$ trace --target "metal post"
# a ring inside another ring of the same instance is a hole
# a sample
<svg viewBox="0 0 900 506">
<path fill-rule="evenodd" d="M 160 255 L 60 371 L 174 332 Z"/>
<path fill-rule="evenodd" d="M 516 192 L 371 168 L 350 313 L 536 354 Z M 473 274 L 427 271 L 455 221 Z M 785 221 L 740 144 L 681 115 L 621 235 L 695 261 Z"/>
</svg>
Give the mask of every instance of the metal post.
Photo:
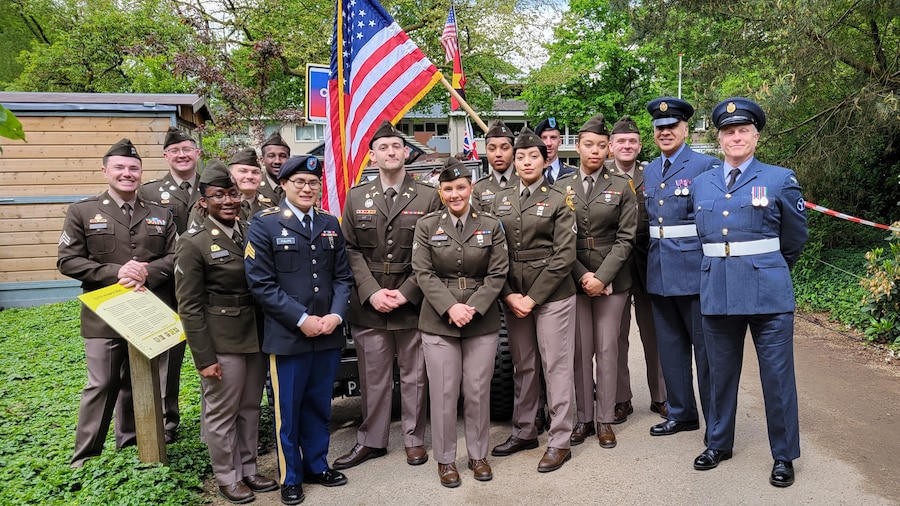
<svg viewBox="0 0 900 506">
<path fill-rule="evenodd" d="M 678 93 L 677 97 L 681 100 L 682 94 L 682 64 L 683 52 L 678 54 L 679 59 L 678 82 Z"/>
</svg>

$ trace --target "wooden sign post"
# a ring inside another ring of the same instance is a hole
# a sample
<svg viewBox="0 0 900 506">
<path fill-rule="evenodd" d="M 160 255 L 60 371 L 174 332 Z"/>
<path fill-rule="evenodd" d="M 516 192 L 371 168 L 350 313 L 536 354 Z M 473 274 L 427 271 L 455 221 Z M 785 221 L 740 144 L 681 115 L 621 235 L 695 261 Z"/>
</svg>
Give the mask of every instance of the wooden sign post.
<svg viewBox="0 0 900 506">
<path fill-rule="evenodd" d="M 133 345 L 129 343 L 128 349 L 129 355 L 133 402 L 138 455 L 141 462 L 156 462 L 167 464 L 162 403 L 158 370 L 159 357 L 149 359 Z"/>
</svg>

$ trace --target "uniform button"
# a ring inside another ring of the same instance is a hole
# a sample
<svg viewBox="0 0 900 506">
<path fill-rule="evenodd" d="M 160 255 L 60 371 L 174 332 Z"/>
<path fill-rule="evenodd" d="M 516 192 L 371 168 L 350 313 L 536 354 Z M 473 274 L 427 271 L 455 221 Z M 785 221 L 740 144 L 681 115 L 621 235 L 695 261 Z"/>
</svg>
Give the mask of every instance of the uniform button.
<svg viewBox="0 0 900 506">
<path fill-rule="evenodd" d="M 726 199 L 729 199 L 733 196 L 729 193 L 726 193 L 725 196 Z"/>
<path fill-rule="evenodd" d="M 665 186 L 665 183 L 661 183 L 660 186 L 661 189 L 665 188 L 666 184 Z"/>
<path fill-rule="evenodd" d="M 312 245 L 310 246 L 312 251 L 315 251 L 316 250 L 316 246 L 314 245 Z"/>
<path fill-rule="evenodd" d="M 456 249 L 458 252 L 462 251 L 462 248 L 458 246 Z"/>
<path fill-rule="evenodd" d="M 723 210 L 723 216 L 726 217 L 729 215 L 729 211 L 725 210 L 724 212 Z"/>
<path fill-rule="evenodd" d="M 138 258 L 139 257 L 135 256 L 131 258 L 134 260 L 138 260 Z"/>
<path fill-rule="evenodd" d="M 392 226 L 388 226 L 387 229 L 387 231 L 392 231 Z"/>
<path fill-rule="evenodd" d="M 389 246 L 393 245 L 394 241 L 391 239 L 390 238 L 387 242 L 388 247 Z"/>
<path fill-rule="evenodd" d="M 317 273 L 313 273 L 312 276 L 315 279 L 317 279 L 318 276 Z"/>
<path fill-rule="evenodd" d="M 289 248 L 289 246 L 285 245 L 284 248 L 284 250 L 288 250 Z"/>
<path fill-rule="evenodd" d="M 516 217 L 515 221 L 519 222 L 520 221 L 521 221 L 519 217 Z"/>
<path fill-rule="evenodd" d="M 131 248 L 134 249 L 138 248 L 137 247 L 137 245 L 133 243 L 132 245 L 131 243 Z"/>
<path fill-rule="evenodd" d="M 314 287 L 314 289 L 313 289 L 315 293 L 318 293 L 319 292 L 319 288 L 318 287 Z"/>
<path fill-rule="evenodd" d="M 457 259 L 456 262 L 459 265 L 461 265 L 462 262 L 461 259 Z"/>
<path fill-rule="evenodd" d="M 392 260 L 394 257 L 394 255 L 392 254 L 387 254 L 386 257 L 388 260 Z"/>
<path fill-rule="evenodd" d="M 659 223 L 663 223 L 663 218 L 661 217 L 659 217 L 658 220 Z"/>
<path fill-rule="evenodd" d="M 727 236 L 728 234 L 728 229 L 726 228 L 722 230 L 722 234 L 723 236 Z"/>
<path fill-rule="evenodd" d="M 135 234 L 136 236 L 136 231 L 134 230 L 130 230 L 130 235 L 134 236 Z"/>
<path fill-rule="evenodd" d="M 518 241 L 516 244 L 516 248 L 520 248 L 521 245 Z"/>
<path fill-rule="evenodd" d="M 660 199 L 659 202 L 659 206 L 663 206 L 664 204 L 664 200 Z"/>
<path fill-rule="evenodd" d="M 219 311 L 223 314 L 226 313 L 226 309 L 221 309 L 221 311 Z"/>
<path fill-rule="evenodd" d="M 457 275 L 458 277 L 462 277 L 462 273 L 459 271 L 458 270 Z"/>
</svg>

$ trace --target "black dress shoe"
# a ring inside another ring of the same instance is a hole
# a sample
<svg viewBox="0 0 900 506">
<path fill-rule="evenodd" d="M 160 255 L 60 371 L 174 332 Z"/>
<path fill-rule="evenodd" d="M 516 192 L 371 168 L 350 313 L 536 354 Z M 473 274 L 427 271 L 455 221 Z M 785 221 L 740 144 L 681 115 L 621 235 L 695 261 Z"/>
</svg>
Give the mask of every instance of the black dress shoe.
<svg viewBox="0 0 900 506">
<path fill-rule="evenodd" d="M 695 470 L 708 470 L 716 468 L 721 461 L 730 459 L 732 456 L 732 451 L 716 450 L 710 449 L 708 448 L 695 459 L 693 465 Z"/>
<path fill-rule="evenodd" d="M 514 436 L 510 436 L 507 441 L 493 448 L 491 455 L 494 456 L 509 456 L 520 451 L 528 449 L 533 449 L 538 447 L 538 440 L 536 439 L 525 440 L 517 438 Z"/>
<path fill-rule="evenodd" d="M 328 487 L 333 487 L 345 485 L 348 481 L 345 475 L 340 472 L 333 469 L 329 469 L 321 473 L 309 475 L 305 475 L 303 479 L 303 483 L 310 483 L 322 485 Z"/>
<path fill-rule="evenodd" d="M 283 504 L 290 505 L 295 505 L 304 502 L 305 496 L 301 485 L 283 485 L 281 489 L 281 500 Z"/>
<path fill-rule="evenodd" d="M 775 460 L 769 481 L 771 485 L 782 488 L 791 486 L 794 482 L 794 470 L 791 461 Z"/>
<path fill-rule="evenodd" d="M 667 420 L 650 428 L 650 434 L 653 436 L 658 436 L 671 435 L 683 431 L 688 431 L 699 430 L 699 421 L 680 422 L 671 420 Z"/>
</svg>

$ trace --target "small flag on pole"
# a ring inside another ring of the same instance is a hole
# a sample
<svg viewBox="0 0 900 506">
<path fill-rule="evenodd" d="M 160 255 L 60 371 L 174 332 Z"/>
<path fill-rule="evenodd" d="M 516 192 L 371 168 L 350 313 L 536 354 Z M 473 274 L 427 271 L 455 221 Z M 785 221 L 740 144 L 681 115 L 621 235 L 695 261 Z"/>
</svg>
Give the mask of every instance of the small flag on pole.
<svg viewBox="0 0 900 506">
<path fill-rule="evenodd" d="M 453 75 L 451 81 L 452 86 L 461 96 L 465 97 L 464 90 L 466 78 L 462 68 L 455 11 L 455 7 L 451 6 L 445 26 L 440 40 L 445 52 L 445 57 L 447 62 L 453 61 Z M 455 98 L 451 97 L 451 112 L 456 110 L 461 106 Z"/>
<path fill-rule="evenodd" d="M 466 130 L 463 137 L 463 152 L 466 156 L 466 160 L 480 160 L 477 151 L 477 147 L 474 140 L 473 131 L 470 119 L 466 116 Z"/>
</svg>

